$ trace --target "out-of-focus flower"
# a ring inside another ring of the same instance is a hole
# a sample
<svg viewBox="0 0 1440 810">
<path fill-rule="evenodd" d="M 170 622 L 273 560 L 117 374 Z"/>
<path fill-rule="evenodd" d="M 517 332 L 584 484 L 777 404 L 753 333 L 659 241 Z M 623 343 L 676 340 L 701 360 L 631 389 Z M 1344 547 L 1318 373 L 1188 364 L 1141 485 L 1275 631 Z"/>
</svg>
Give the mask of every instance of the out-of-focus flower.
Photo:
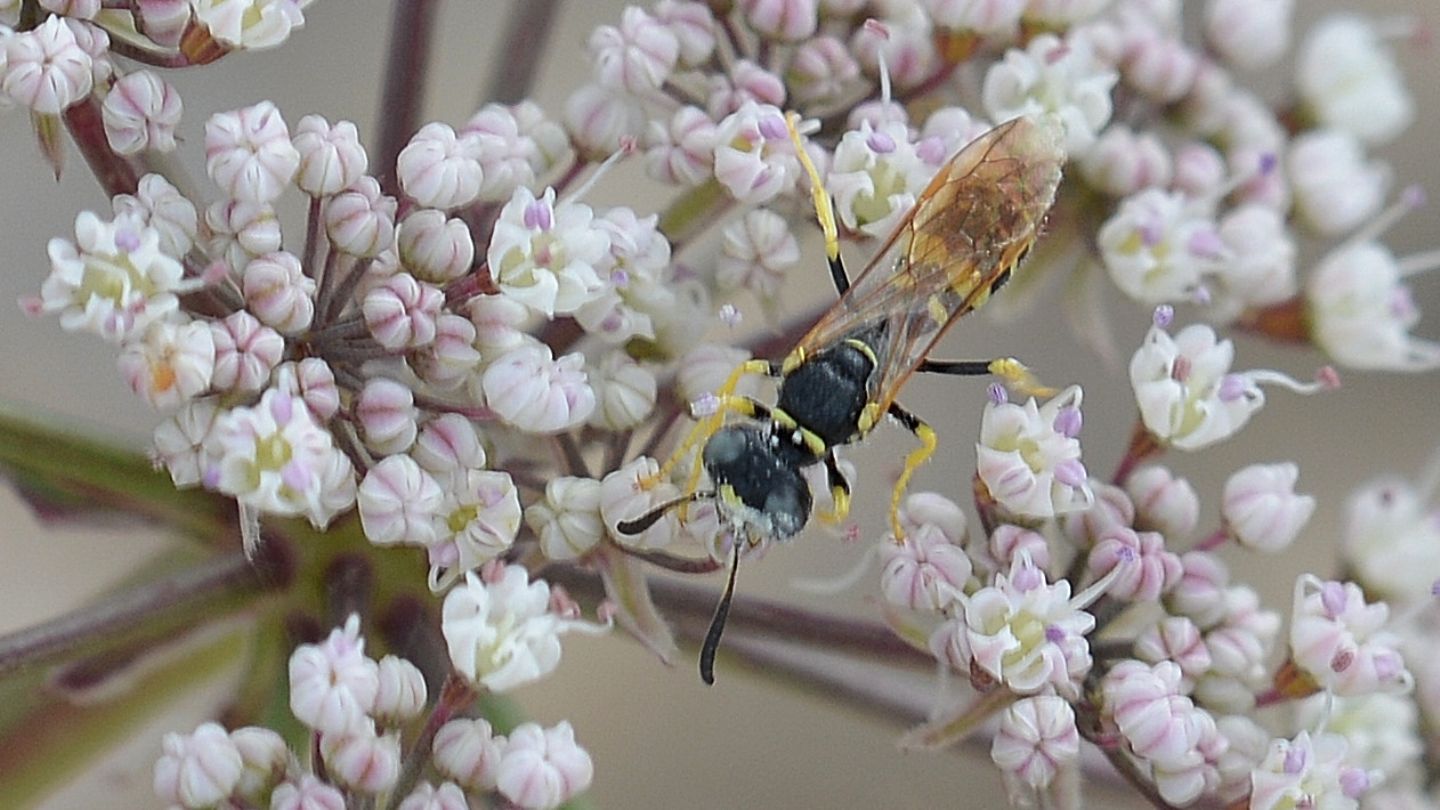
<svg viewBox="0 0 1440 810">
<path fill-rule="evenodd" d="M 463 718 L 449 721 L 436 732 L 433 744 L 433 763 L 440 774 L 471 790 L 486 790 L 494 788 L 497 768 L 506 742 L 505 738 L 494 734 L 490 723 L 482 718 Z"/>
<path fill-rule="evenodd" d="M 1310 130 L 1295 138 L 1286 157 L 1289 179 L 1294 189 L 1296 206 L 1306 223 L 1321 235 L 1334 236 L 1346 233 L 1374 216 L 1381 209 L 1390 180 L 1389 167 L 1379 162 L 1367 162 L 1360 143 L 1350 134 L 1340 130 Z"/>
<path fill-rule="evenodd" d="M 623 10 L 619 27 L 603 25 L 596 28 L 589 37 L 590 56 L 595 64 L 597 78 L 603 84 L 640 95 L 658 90 L 675 67 L 680 52 L 680 41 L 673 30 L 639 6 L 630 6 Z"/>
<path fill-rule="evenodd" d="M 278 733 L 266 728 L 248 726 L 231 731 L 229 737 L 241 755 L 243 770 L 235 792 L 242 796 L 253 800 L 270 791 L 283 779 L 290 754 L 284 739 Z"/>
<path fill-rule="evenodd" d="M 1101 226 L 1096 238 L 1104 264 L 1111 278 L 1124 293 L 1139 302 L 1153 304 L 1188 300 L 1199 286 L 1204 275 L 1222 265 L 1229 257 L 1227 247 L 1218 234 L 1216 223 L 1204 212 L 1204 206 L 1180 193 L 1153 188 L 1144 190 L 1122 200 L 1114 215 Z"/>
<path fill-rule="evenodd" d="M 1177 541 L 1193 532 L 1198 522 L 1200 506 L 1198 496 L 1187 479 L 1176 477 L 1168 468 L 1152 465 L 1141 468 L 1126 479 L 1125 488 L 1135 506 L 1135 528 L 1157 531 L 1171 541 Z"/>
<path fill-rule="evenodd" d="M 1335 810 L 1352 810 L 1359 807 L 1358 799 L 1367 791 L 1372 781 L 1378 781 L 1379 773 L 1372 776 L 1361 769 L 1349 764 L 1349 746 L 1341 735 L 1329 733 L 1312 734 L 1302 730 L 1294 739 L 1278 739 L 1273 741 L 1265 758 L 1252 772 L 1252 787 L 1249 807 L 1253 810 L 1277 810 L 1301 806 L 1302 802 Z"/>
<path fill-rule="evenodd" d="M 1404 280 L 1407 275 L 1387 248 L 1374 240 L 1343 244 L 1320 261 L 1308 278 L 1304 293 L 1310 320 L 1310 337 L 1337 363 L 1361 369 L 1423 371 L 1440 368 L 1440 342 L 1411 336 L 1408 331 L 1418 323 L 1421 315 Z"/>
<path fill-rule="evenodd" d="M 162 754 L 154 769 L 153 787 L 158 797 L 167 804 L 196 809 L 212 807 L 225 801 L 239 786 L 244 764 L 239 751 L 224 729 L 218 723 L 203 723 L 190 735 L 167 733 L 162 742 Z"/>
<path fill-rule="evenodd" d="M 1270 66 L 1284 54 L 1290 43 L 1294 0 L 1210 0 L 1206 3 L 1204 24 L 1207 41 L 1230 64 L 1243 70 L 1257 70 Z"/>
<path fill-rule="evenodd" d="M 986 74 L 983 87 L 984 108 L 992 121 L 1004 121 L 1020 116 L 1038 116 L 1044 113 L 1054 113 L 1065 126 L 1064 151 L 1072 155 L 1083 154 L 1095 140 L 1097 134 L 1110 119 L 1113 108 L 1110 93 L 1118 78 L 1117 72 L 1097 61 L 1088 39 L 1075 36 L 1062 40 L 1049 33 L 1032 38 L 1024 50 L 1010 48 L 1002 61 L 994 64 Z"/>
<path fill-rule="evenodd" d="M 295 717 L 311 728 L 326 735 L 345 735 L 363 732 L 371 728 L 370 713 L 379 689 L 379 672 L 377 663 L 364 655 L 364 638 L 360 635 L 359 615 L 351 614 L 343 628 L 335 628 L 323 642 L 316 644 L 301 644 L 292 654 L 289 661 L 290 707 Z"/>
<path fill-rule="evenodd" d="M 338 788 L 326 783 L 309 773 L 303 773 L 296 780 L 281 782 L 271 794 L 270 805 L 271 810 L 346 810 L 346 797 Z"/>
<path fill-rule="evenodd" d="M 1310 113 L 1323 125 L 1347 131 L 1369 145 L 1390 141 L 1409 125 L 1414 115 L 1414 102 L 1394 61 L 1393 55 L 1373 23 L 1358 15 L 1337 15 L 1326 17 L 1308 33 L 1297 54 L 1297 88 Z"/>
<path fill-rule="evenodd" d="M 787 271 L 800 261 L 800 249 L 787 221 L 777 213 L 765 208 L 756 208 L 746 213 L 744 217 L 727 225 L 722 232 L 722 253 L 716 264 L 716 283 L 723 288 L 743 288 L 751 290 L 764 300 L 773 298 L 778 291 Z"/>
<path fill-rule="evenodd" d="M 1172 158 L 1165 145 L 1153 132 L 1137 131 L 1118 123 L 1105 129 L 1098 139 L 1080 159 L 1080 172 L 1087 182 L 1101 191 L 1116 197 L 1125 197 L 1147 188 L 1168 186 L 1172 176 Z"/>
<path fill-rule="evenodd" d="M 1367 603 L 1359 587 L 1351 582 L 1323 581 L 1312 575 L 1302 575 L 1296 581 L 1290 637 L 1292 661 L 1321 687 L 1339 696 L 1358 696 L 1380 691 L 1392 692 L 1409 690 L 1413 680 L 1397 647 L 1400 639 L 1384 628 L 1389 612 L 1385 603 Z"/>
<path fill-rule="evenodd" d="M 1427 502 L 1435 493 L 1401 479 L 1387 478 L 1366 485 L 1354 493 L 1347 506 L 1344 539 L 1345 558 L 1366 590 L 1384 599 L 1406 604 L 1433 598 L 1432 587 L 1440 577 L 1440 556 L 1433 551 L 1440 546 L 1440 509 Z"/>
</svg>

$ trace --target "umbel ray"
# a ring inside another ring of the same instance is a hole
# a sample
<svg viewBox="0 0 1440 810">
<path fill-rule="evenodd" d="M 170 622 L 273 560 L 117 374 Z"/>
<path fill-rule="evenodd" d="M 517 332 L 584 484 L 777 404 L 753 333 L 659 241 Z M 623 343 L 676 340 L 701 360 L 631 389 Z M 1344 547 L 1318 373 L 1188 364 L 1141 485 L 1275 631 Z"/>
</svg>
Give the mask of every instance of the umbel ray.
<svg viewBox="0 0 1440 810">
<path fill-rule="evenodd" d="M 941 168 L 852 284 L 840 256 L 832 205 L 804 149 L 792 114 L 787 122 L 797 154 L 811 178 L 814 205 L 824 232 L 831 276 L 840 296 L 780 362 L 755 359 L 737 366 L 714 397 L 713 411 L 703 416 L 658 472 L 641 483 L 647 487 L 667 478 L 679 462 L 701 448 L 682 495 L 617 526 L 623 534 L 640 534 L 670 511 L 701 500 L 712 500 L 733 542 L 727 585 L 702 646 L 699 671 L 706 684 L 713 683 L 714 658 L 730 606 L 741 549 L 795 536 L 809 521 L 813 499 L 802 470 L 823 463 L 835 508 L 818 516 L 823 522 L 840 523 L 849 511 L 850 485 L 839 469 L 834 448 L 860 441 L 888 414 L 915 435 L 921 445 L 908 455 L 890 498 L 889 521 L 897 543 L 904 536 L 897 513 L 911 476 L 933 453 L 938 443 L 933 429 L 895 400 L 902 386 L 915 371 L 960 375 L 994 374 L 1022 387 L 1036 387 L 1024 367 L 1015 360 L 945 361 L 927 359 L 931 349 L 957 319 L 979 307 L 1010 278 L 1026 256 L 1055 197 L 1065 159 L 1058 120 L 1020 117 L 996 126 L 964 147 Z M 778 394 L 774 406 L 734 393 L 742 377 L 753 374 L 778 379 Z M 700 489 L 701 470 L 708 476 L 711 489 Z"/>
</svg>

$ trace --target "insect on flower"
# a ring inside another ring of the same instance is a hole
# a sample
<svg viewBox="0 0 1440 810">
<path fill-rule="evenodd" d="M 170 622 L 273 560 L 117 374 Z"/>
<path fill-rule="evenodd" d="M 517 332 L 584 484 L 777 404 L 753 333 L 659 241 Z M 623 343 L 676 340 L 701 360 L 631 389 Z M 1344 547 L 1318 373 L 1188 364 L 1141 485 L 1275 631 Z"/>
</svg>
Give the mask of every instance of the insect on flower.
<svg viewBox="0 0 1440 810">
<path fill-rule="evenodd" d="M 700 667 L 703 681 L 713 683 L 713 660 L 728 612 L 741 548 L 791 537 L 807 524 L 814 501 L 801 470 L 823 462 L 835 509 L 818 516 L 825 522 L 840 522 L 848 512 L 851 488 L 839 468 L 833 448 L 862 440 L 886 414 L 913 433 L 921 445 L 910 453 L 893 490 L 889 518 L 897 541 L 902 535 L 897 511 L 911 476 L 933 453 L 938 443 L 933 429 L 895 400 L 903 384 L 916 371 L 961 375 L 995 374 L 1019 386 L 1036 387 L 1025 368 L 1015 360 L 945 361 L 927 359 L 934 345 L 957 319 L 985 303 L 1008 279 L 1027 254 L 1054 199 L 1065 158 L 1058 121 L 1021 117 L 999 125 L 964 147 L 939 171 L 852 285 L 840 257 L 831 203 L 802 146 L 793 113 L 787 122 L 799 156 L 811 178 L 815 208 L 824 232 L 831 274 L 840 297 L 780 362 L 752 360 L 737 367 L 716 395 L 714 410 L 700 421 L 649 484 L 667 477 L 676 464 L 700 446 L 700 457 L 681 496 L 617 527 L 625 534 L 643 533 L 669 510 L 712 499 L 732 536 L 734 552 L 726 588 L 702 648 Z M 773 407 L 734 393 L 741 378 L 750 373 L 779 379 L 778 399 Z M 699 488 L 702 468 L 714 488 Z"/>
</svg>

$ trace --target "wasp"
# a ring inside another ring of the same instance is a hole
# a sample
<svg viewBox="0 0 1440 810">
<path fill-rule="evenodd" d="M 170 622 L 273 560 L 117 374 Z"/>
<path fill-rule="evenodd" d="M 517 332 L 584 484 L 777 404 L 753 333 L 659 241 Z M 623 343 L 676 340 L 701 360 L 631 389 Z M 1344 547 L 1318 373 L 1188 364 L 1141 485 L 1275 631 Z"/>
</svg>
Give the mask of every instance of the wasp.
<svg viewBox="0 0 1440 810">
<path fill-rule="evenodd" d="M 713 661 L 731 602 L 741 547 L 795 536 L 810 520 L 814 498 L 802 471 L 823 463 L 834 507 L 818 517 L 827 522 L 843 521 L 850 505 L 850 485 L 839 468 L 835 448 L 861 441 L 887 415 L 916 436 L 920 445 L 908 455 L 892 492 L 889 520 L 897 542 L 903 535 L 897 512 L 911 477 L 938 447 L 935 430 L 897 402 L 897 394 L 916 371 L 960 375 L 994 374 L 1023 386 L 1034 383 L 1022 365 L 1010 358 L 985 361 L 938 361 L 928 357 L 935 344 L 959 318 L 981 306 L 1008 281 L 1035 241 L 1058 188 L 1064 159 L 1058 121 L 1023 116 L 998 125 L 964 147 L 940 169 L 852 284 L 841 258 L 831 202 L 805 152 L 793 113 L 787 122 L 799 158 L 810 177 L 814 205 L 824 233 L 830 273 L 840 298 L 780 361 L 752 360 L 738 366 L 716 394 L 711 408 L 649 483 L 667 477 L 677 462 L 702 448 L 683 495 L 617 527 L 632 535 L 649 528 L 672 508 L 712 499 L 733 534 L 733 555 L 726 587 L 701 650 L 700 669 L 705 684 L 713 683 Z M 753 374 L 778 379 L 778 393 L 773 406 L 734 393 L 742 377 Z M 701 490 L 698 482 L 703 468 L 714 489 Z"/>
</svg>

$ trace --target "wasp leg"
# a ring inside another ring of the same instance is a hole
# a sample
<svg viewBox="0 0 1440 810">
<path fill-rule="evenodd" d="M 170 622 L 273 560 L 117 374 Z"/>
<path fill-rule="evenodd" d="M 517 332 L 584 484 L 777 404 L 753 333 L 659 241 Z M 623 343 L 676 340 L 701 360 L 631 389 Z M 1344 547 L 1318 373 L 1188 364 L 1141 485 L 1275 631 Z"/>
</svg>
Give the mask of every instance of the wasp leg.
<svg viewBox="0 0 1440 810">
<path fill-rule="evenodd" d="M 780 366 L 767 360 L 753 359 L 737 366 L 715 394 L 718 400 L 715 412 L 700 419 L 655 474 L 641 478 L 639 482 L 642 488 L 649 489 L 659 482 L 667 479 L 681 460 L 703 445 L 704 441 L 723 425 L 727 405 L 739 399 L 733 393 L 739 382 L 747 374 L 756 374 L 778 378 L 781 374 Z"/>
<path fill-rule="evenodd" d="M 906 457 L 905 464 L 892 493 L 889 515 L 896 542 L 900 542 L 904 535 L 899 519 L 898 512 L 908 484 L 914 473 L 934 452 L 938 444 L 938 439 L 933 429 L 925 422 L 904 408 L 897 402 L 892 402 L 888 409 L 888 413 L 914 434 L 921 444 Z"/>
<path fill-rule="evenodd" d="M 839 294 L 843 296 L 849 288 L 850 282 L 839 252 L 838 230 L 831 201 L 818 172 L 808 155 L 797 127 L 799 118 L 798 114 L 791 112 L 786 115 L 786 126 L 797 156 L 810 180 L 812 202 L 825 239 L 826 253 L 833 282 Z"/>
<path fill-rule="evenodd" d="M 994 375 L 1000 378 L 1008 388 L 1027 395 L 1038 396 L 1052 396 L 1056 389 L 1043 385 L 1025 365 L 1013 358 L 999 358 L 991 360 L 962 361 L 958 360 L 923 360 L 916 369 L 922 372 L 961 376 L 977 376 Z"/>
<path fill-rule="evenodd" d="M 837 459 L 832 451 L 826 453 L 824 460 L 833 503 L 832 510 L 818 513 L 817 518 L 826 524 L 837 524 L 845 520 L 850 508 L 851 492 L 849 483 L 839 468 Z"/>
</svg>

